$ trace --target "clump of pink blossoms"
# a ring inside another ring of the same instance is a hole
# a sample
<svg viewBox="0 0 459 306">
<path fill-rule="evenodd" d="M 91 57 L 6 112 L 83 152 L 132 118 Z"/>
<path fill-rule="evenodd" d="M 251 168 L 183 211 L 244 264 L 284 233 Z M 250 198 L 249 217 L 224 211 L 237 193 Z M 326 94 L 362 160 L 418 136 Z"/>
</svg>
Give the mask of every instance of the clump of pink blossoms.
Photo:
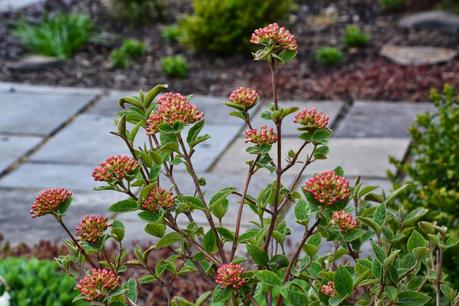
<svg viewBox="0 0 459 306">
<path fill-rule="evenodd" d="M 217 271 L 216 282 L 222 287 L 231 287 L 235 289 L 241 287 L 244 283 L 242 276 L 244 269 L 241 265 L 237 264 L 222 264 Z"/>
<path fill-rule="evenodd" d="M 231 102 L 242 106 L 247 110 L 251 108 L 257 103 L 259 96 L 257 92 L 255 90 L 243 87 L 240 87 L 231 92 L 229 99 Z"/>
<path fill-rule="evenodd" d="M 261 28 L 255 30 L 251 37 L 250 42 L 254 44 L 261 44 L 261 45 L 278 47 L 282 49 L 297 51 L 297 43 L 295 37 L 284 27 L 280 27 L 276 22 L 265 27 Z"/>
<path fill-rule="evenodd" d="M 325 171 L 309 179 L 304 186 L 304 190 L 312 194 L 316 201 L 323 205 L 329 206 L 333 205 L 336 201 L 347 200 L 350 195 L 350 191 L 349 182 L 347 179 L 336 174 L 335 171 Z"/>
<path fill-rule="evenodd" d="M 322 286 L 320 290 L 322 293 L 330 297 L 334 296 L 336 293 L 333 281 L 328 281 L 328 283 L 323 285 Z"/>
<path fill-rule="evenodd" d="M 142 207 L 146 210 L 153 212 L 157 211 L 159 207 L 166 209 L 172 208 L 175 204 L 175 197 L 173 193 L 160 187 L 154 187 L 150 192 L 143 202 Z"/>
<path fill-rule="evenodd" d="M 92 175 L 95 181 L 115 182 L 119 182 L 123 180 L 127 175 L 132 174 L 139 168 L 137 161 L 131 157 L 122 155 L 114 155 L 109 157 L 93 170 Z"/>
<path fill-rule="evenodd" d="M 336 211 L 335 213 L 334 211 L 332 218 L 332 222 L 337 225 L 338 225 L 341 230 L 346 232 L 356 228 L 358 225 L 358 223 L 355 217 L 350 213 L 348 213 L 344 211 Z"/>
<path fill-rule="evenodd" d="M 170 125 L 179 122 L 188 125 L 201 120 L 204 116 L 203 112 L 198 111 L 197 106 L 190 103 L 188 98 L 178 93 L 166 93 L 159 97 L 157 103 L 158 109 L 148 117 L 146 130 L 148 134 L 155 134 L 158 130 L 158 126 L 164 123 Z"/>
<path fill-rule="evenodd" d="M 278 139 L 277 134 L 275 134 L 272 128 L 268 129 L 267 126 L 262 126 L 259 130 L 255 128 L 249 130 L 245 132 L 245 136 L 246 142 L 250 142 L 258 145 L 265 144 L 271 144 L 276 143 Z"/>
<path fill-rule="evenodd" d="M 56 212 L 62 204 L 72 196 L 71 192 L 63 188 L 53 188 L 47 189 L 42 191 L 36 198 L 32 206 L 31 213 L 33 218 L 38 217 Z"/>
<path fill-rule="evenodd" d="M 93 216 L 85 216 L 81 222 L 77 225 L 76 230 L 77 235 L 81 240 L 89 242 L 94 243 L 103 235 L 104 231 L 108 228 L 108 223 L 107 225 L 108 219 L 103 216 L 91 215 Z"/>
<path fill-rule="evenodd" d="M 305 128 L 309 130 L 313 130 L 326 127 L 329 121 L 329 117 L 322 113 L 317 111 L 315 107 L 311 109 L 305 109 L 302 111 L 296 114 L 294 119 L 294 123 L 297 123 L 301 125 Z"/>
<path fill-rule="evenodd" d="M 112 271 L 105 269 L 93 269 L 91 273 L 88 274 L 78 283 L 77 288 L 87 301 L 102 301 L 110 292 L 119 287 L 120 281 L 119 277 L 115 275 Z"/>
</svg>

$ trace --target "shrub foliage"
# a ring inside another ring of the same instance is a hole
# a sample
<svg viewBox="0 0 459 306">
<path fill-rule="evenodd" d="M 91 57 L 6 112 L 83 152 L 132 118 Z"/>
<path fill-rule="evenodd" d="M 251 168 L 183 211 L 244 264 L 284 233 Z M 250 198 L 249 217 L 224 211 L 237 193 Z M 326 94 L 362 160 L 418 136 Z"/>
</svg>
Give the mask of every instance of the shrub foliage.
<svg viewBox="0 0 459 306">
<path fill-rule="evenodd" d="M 245 51 L 248 47 L 248 40 L 253 30 L 258 27 L 263 26 L 271 22 L 278 21 L 286 18 L 291 8 L 292 0 L 285 0 L 281 1 L 273 0 L 192 0 L 193 7 L 194 11 L 192 15 L 185 16 L 179 24 L 180 36 L 181 43 L 192 50 L 196 51 L 200 50 L 209 51 L 222 54 L 229 54 L 235 51 Z"/>
<path fill-rule="evenodd" d="M 435 114 L 427 113 L 418 115 L 416 120 L 409 130 L 412 139 L 411 152 L 408 161 L 402 161 L 392 158 L 391 162 L 395 165 L 400 175 L 390 174 L 392 181 L 397 188 L 402 178 L 410 185 L 408 192 L 399 200 L 408 209 L 424 207 L 430 210 L 426 218 L 439 224 L 446 226 L 451 230 L 450 235 L 455 237 L 459 236 L 459 211 L 458 207 L 459 199 L 459 98 L 450 86 L 445 86 L 443 92 L 432 91 L 431 98 L 435 104 L 437 110 Z M 458 247 L 449 252 L 445 263 L 451 272 L 452 279 L 459 286 L 459 264 Z"/>
<path fill-rule="evenodd" d="M 93 23 L 87 16 L 75 14 L 61 14 L 53 17 L 45 17 L 43 21 L 37 24 L 30 24 L 23 21 L 18 22 L 15 32 L 17 36 L 24 45 L 34 53 L 66 59 L 71 57 L 83 46 L 88 42 L 93 28 Z"/>
</svg>

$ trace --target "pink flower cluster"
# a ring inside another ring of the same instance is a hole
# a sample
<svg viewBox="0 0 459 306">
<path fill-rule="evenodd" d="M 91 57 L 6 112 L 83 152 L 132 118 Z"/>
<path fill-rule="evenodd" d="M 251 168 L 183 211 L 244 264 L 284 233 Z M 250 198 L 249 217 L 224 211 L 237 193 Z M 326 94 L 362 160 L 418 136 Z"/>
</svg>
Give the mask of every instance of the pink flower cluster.
<svg viewBox="0 0 459 306">
<path fill-rule="evenodd" d="M 268 131 L 267 126 L 262 126 L 259 130 L 255 128 L 249 130 L 245 132 L 245 136 L 246 142 L 249 142 L 260 145 L 263 144 L 272 144 L 278 141 L 277 133 L 276 135 L 271 127 Z"/>
<path fill-rule="evenodd" d="M 158 126 L 164 123 L 170 125 L 179 122 L 186 124 L 190 124 L 200 120 L 205 116 L 202 112 L 198 111 L 197 106 L 190 103 L 188 98 L 178 93 L 166 93 L 158 98 L 157 105 L 158 107 L 155 113 L 151 114 L 147 121 L 147 125 L 146 129 L 148 134 L 155 134 L 158 130 Z"/>
<path fill-rule="evenodd" d="M 115 275 L 112 271 L 105 269 L 94 269 L 88 274 L 78 283 L 77 288 L 80 292 L 85 297 L 87 301 L 102 301 L 110 292 L 119 287 L 120 283 L 119 277 Z"/>
<path fill-rule="evenodd" d="M 336 201 L 345 200 L 349 198 L 350 194 L 349 182 L 346 178 L 339 176 L 333 171 L 325 171 L 309 179 L 304 186 L 304 190 L 312 194 L 316 201 L 320 202 L 323 205 L 329 206 L 333 205 Z"/>
<path fill-rule="evenodd" d="M 80 240 L 89 242 L 94 243 L 103 235 L 104 231 L 108 228 L 108 223 L 107 225 L 108 219 L 103 216 L 91 215 L 93 216 L 85 216 L 81 222 L 77 225 L 76 229 L 76 233 Z"/>
<path fill-rule="evenodd" d="M 332 218 L 332 222 L 337 225 L 338 225 L 341 230 L 346 232 L 356 228 L 358 225 L 358 223 L 355 217 L 350 213 L 348 213 L 344 211 L 336 211 L 335 213 L 334 211 Z"/>
<path fill-rule="evenodd" d="M 36 198 L 33 204 L 32 203 L 32 208 L 30 212 L 33 218 L 56 212 L 59 207 L 62 204 L 72 196 L 71 192 L 63 188 L 50 188 L 52 189 L 43 190 Z"/>
<path fill-rule="evenodd" d="M 310 130 L 313 130 L 326 127 L 329 121 L 329 117 L 322 113 L 317 111 L 315 107 L 311 109 L 305 109 L 302 111 L 296 114 L 294 119 L 294 123 L 297 123 Z"/>
<path fill-rule="evenodd" d="M 216 278 L 216 282 L 222 287 L 231 287 L 235 289 L 241 287 L 244 283 L 242 276 L 244 269 L 241 265 L 237 264 L 224 264 L 218 268 Z"/>
<path fill-rule="evenodd" d="M 142 207 L 146 210 L 154 212 L 160 207 L 167 209 L 172 208 L 175 204 L 175 198 L 173 193 L 160 187 L 154 187 L 150 192 L 144 201 Z"/>
<path fill-rule="evenodd" d="M 336 293 L 333 281 L 328 281 L 327 284 L 322 285 L 321 289 L 320 290 L 322 293 L 330 297 L 334 296 Z"/>
<path fill-rule="evenodd" d="M 248 88 L 242 87 L 240 87 L 231 92 L 229 99 L 231 102 L 245 107 L 246 111 L 247 110 L 253 107 L 257 102 L 259 97 L 258 93 L 254 90 Z"/>
<path fill-rule="evenodd" d="M 93 170 L 92 175 L 95 181 L 115 182 L 119 182 L 123 180 L 128 174 L 133 174 L 139 167 L 137 161 L 131 157 L 122 155 L 115 155 L 109 157 Z"/>
<path fill-rule="evenodd" d="M 294 51 L 297 50 L 297 43 L 295 37 L 284 27 L 280 27 L 276 22 L 265 27 L 261 28 L 255 30 L 251 37 L 250 42 L 254 44 L 259 44 L 268 46 L 272 47 L 272 46 Z"/>
</svg>

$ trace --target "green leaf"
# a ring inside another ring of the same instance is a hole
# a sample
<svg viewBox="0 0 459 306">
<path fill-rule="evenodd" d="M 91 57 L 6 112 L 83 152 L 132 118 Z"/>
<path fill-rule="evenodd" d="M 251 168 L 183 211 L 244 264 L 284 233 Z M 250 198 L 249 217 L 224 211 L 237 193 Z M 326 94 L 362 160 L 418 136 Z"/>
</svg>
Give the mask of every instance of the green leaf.
<svg viewBox="0 0 459 306">
<path fill-rule="evenodd" d="M 341 266 L 336 270 L 334 278 L 334 283 L 336 292 L 342 296 L 346 296 L 352 294 L 353 288 L 353 279 L 351 274 L 348 270 L 348 269 L 343 266 Z"/>
<path fill-rule="evenodd" d="M 309 205 L 303 200 L 299 200 L 295 207 L 294 212 L 295 210 L 295 216 L 297 220 L 298 223 L 305 225 L 307 225 L 309 221 L 309 218 L 311 214 L 311 209 Z"/>
<path fill-rule="evenodd" d="M 209 229 L 209 230 L 204 236 L 202 241 L 202 245 L 205 250 L 211 253 L 213 253 L 217 251 L 217 237 L 215 232 L 213 229 Z"/>
<path fill-rule="evenodd" d="M 164 236 L 166 229 L 166 228 L 165 224 L 154 222 L 156 223 L 151 223 L 147 224 L 145 228 L 145 232 L 156 237 L 158 237 L 160 238 Z"/>
<path fill-rule="evenodd" d="M 212 293 L 211 291 L 206 291 L 208 292 L 205 292 L 199 296 L 199 298 L 195 301 L 194 306 L 202 306 Z"/>
<path fill-rule="evenodd" d="M 405 226 L 408 226 L 413 224 L 419 220 L 421 218 L 428 213 L 429 210 L 424 208 L 416 208 L 408 213 L 405 218 L 403 222 Z"/>
<path fill-rule="evenodd" d="M 132 199 L 127 199 L 114 203 L 109 209 L 109 211 L 119 213 L 130 212 L 134 211 L 138 209 L 137 202 Z"/>
<path fill-rule="evenodd" d="M 256 278 L 262 282 L 263 284 L 271 286 L 280 286 L 281 284 L 281 280 L 278 275 L 271 271 L 267 270 L 261 270 L 257 272 L 256 273 Z"/>
<path fill-rule="evenodd" d="M 409 185 L 405 185 L 393 191 L 389 196 L 384 202 L 386 205 L 390 207 L 389 205 L 403 192 L 409 187 Z"/>
<path fill-rule="evenodd" d="M 159 249 L 167 247 L 174 244 L 175 243 L 182 240 L 182 239 L 181 235 L 175 232 L 171 232 L 162 237 L 156 244 L 156 248 Z"/>
<path fill-rule="evenodd" d="M 249 254 L 257 265 L 262 266 L 267 266 L 269 261 L 269 257 L 267 253 L 267 252 L 256 246 L 251 244 L 248 244 L 247 246 L 247 250 Z"/>
<path fill-rule="evenodd" d="M 136 303 L 137 301 L 137 294 L 138 296 L 137 289 L 137 283 L 135 279 L 134 278 L 130 278 L 125 284 L 124 287 L 126 290 L 126 294 L 129 299 L 133 302 Z"/>
<path fill-rule="evenodd" d="M 134 96 L 124 96 L 126 97 L 122 97 L 119 101 L 119 105 L 123 108 L 125 108 L 125 104 L 129 104 L 135 106 L 136 106 L 142 109 L 143 107 L 143 105 L 139 98 Z"/>
<path fill-rule="evenodd" d="M 386 213 L 386 208 L 384 203 L 381 203 L 376 209 L 374 215 L 374 221 L 381 226 L 383 225 L 386 219 L 387 211 Z"/>
<path fill-rule="evenodd" d="M 425 294 L 421 293 L 417 291 L 413 291 L 407 290 L 409 291 L 404 291 L 399 293 L 397 299 L 397 305 L 400 306 L 421 306 L 427 304 L 430 300 L 432 298 Z"/>
<path fill-rule="evenodd" d="M 124 239 L 125 231 L 123 223 L 117 220 L 116 220 L 112 222 L 111 227 L 111 233 L 115 236 L 117 241 L 121 241 Z"/>
<path fill-rule="evenodd" d="M 158 84 L 147 92 L 145 96 L 144 101 L 145 108 L 148 108 L 154 100 L 157 95 L 162 92 L 166 90 L 167 90 L 168 86 L 167 84 Z"/>
<path fill-rule="evenodd" d="M 72 201 L 72 197 L 71 197 L 67 199 L 59 206 L 58 211 L 58 212 L 60 215 L 64 215 L 67 211 L 70 206 L 70 205 Z"/>
<path fill-rule="evenodd" d="M 205 120 L 201 120 L 197 122 L 189 129 L 186 140 L 188 144 L 190 144 L 197 140 L 196 139 L 199 135 L 205 124 Z"/>
<path fill-rule="evenodd" d="M 214 290 L 212 296 L 212 304 L 217 303 L 222 303 L 227 301 L 231 298 L 231 294 L 232 292 L 230 288 L 221 288 L 220 285 L 217 285 Z"/>
<path fill-rule="evenodd" d="M 178 201 L 191 207 L 191 208 L 200 210 L 204 211 L 205 209 L 205 207 L 203 203 L 198 197 L 192 196 L 185 196 L 181 195 L 177 197 L 177 199 Z"/>
<path fill-rule="evenodd" d="M 293 50 L 288 50 L 286 49 L 279 53 L 279 57 L 284 63 L 288 62 L 294 58 L 296 57 L 297 51 Z"/>
<path fill-rule="evenodd" d="M 427 246 L 427 242 L 424 237 L 420 233 L 415 230 L 414 230 L 408 240 L 407 245 L 407 249 L 411 252 L 416 248 L 421 247 L 425 247 Z"/>
</svg>

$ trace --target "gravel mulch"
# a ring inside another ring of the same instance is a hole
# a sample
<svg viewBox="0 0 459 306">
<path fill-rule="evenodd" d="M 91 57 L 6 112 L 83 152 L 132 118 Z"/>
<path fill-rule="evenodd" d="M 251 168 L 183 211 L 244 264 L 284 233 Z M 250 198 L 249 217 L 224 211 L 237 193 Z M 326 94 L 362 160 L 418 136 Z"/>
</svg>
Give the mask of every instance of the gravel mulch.
<svg viewBox="0 0 459 306">
<path fill-rule="evenodd" d="M 219 57 L 209 54 L 192 54 L 176 43 L 170 43 L 161 38 L 161 29 L 167 24 L 175 23 L 182 15 L 192 11 L 188 0 L 167 0 L 169 16 L 165 22 L 135 29 L 109 17 L 103 6 L 96 1 L 91 8 L 88 1 L 64 0 L 48 0 L 45 4 L 32 6 L 15 13 L 5 13 L 0 16 L 0 62 L 5 64 L 0 65 L 0 81 L 7 81 L 69 86 L 100 87 L 131 90 L 150 87 L 157 83 L 169 83 L 172 90 L 190 93 L 226 95 L 236 86 L 250 85 L 269 95 L 269 85 L 266 67 L 259 63 L 253 63 L 249 55 L 236 55 L 229 57 Z M 441 87 L 445 81 L 458 86 L 459 61 L 427 67 L 401 67 L 379 57 L 379 50 L 383 44 L 410 45 L 426 45 L 459 49 L 459 36 L 432 31 L 402 30 L 396 25 L 403 12 L 383 12 L 375 0 L 342 0 L 333 2 L 316 0 L 296 0 L 296 8 L 291 14 L 289 28 L 297 38 L 300 50 L 297 59 L 282 70 L 279 81 L 280 93 L 283 98 L 310 99 L 342 99 L 346 100 L 361 99 L 400 100 L 425 101 L 431 87 Z M 11 29 L 19 17 L 35 21 L 46 12 L 69 11 L 91 14 L 96 21 L 98 30 L 116 34 L 123 38 L 139 38 L 147 44 L 148 50 L 143 58 L 136 60 L 125 70 L 112 68 L 109 59 L 109 53 L 114 48 L 92 43 L 83 48 L 77 55 L 60 66 L 41 71 L 19 72 L 8 69 L 8 63 L 16 61 L 27 52 L 11 33 Z M 160 61 L 162 57 L 181 53 L 187 58 L 190 72 L 187 78 L 181 79 L 166 78 L 162 75 Z M 344 28 L 351 23 L 357 24 L 372 36 L 370 46 L 359 50 L 347 49 L 341 44 Z M 314 50 L 324 46 L 337 46 L 345 52 L 346 60 L 341 66 L 330 68 L 322 67 L 314 61 Z M 336 23 L 324 25 L 319 16 L 324 10 L 335 11 L 337 15 Z M 404 13 L 425 9 L 434 6 L 436 1 L 418 1 Z"/>
</svg>

